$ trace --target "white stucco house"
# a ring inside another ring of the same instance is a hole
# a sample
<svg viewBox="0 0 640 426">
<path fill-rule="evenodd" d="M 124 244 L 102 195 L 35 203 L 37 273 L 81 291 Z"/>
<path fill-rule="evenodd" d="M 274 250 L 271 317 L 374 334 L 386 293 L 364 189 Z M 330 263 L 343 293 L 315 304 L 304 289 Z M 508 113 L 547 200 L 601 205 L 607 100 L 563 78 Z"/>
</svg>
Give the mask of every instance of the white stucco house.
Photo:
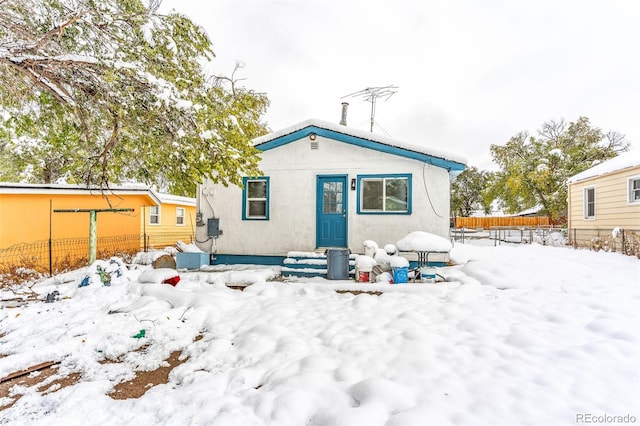
<svg viewBox="0 0 640 426">
<path fill-rule="evenodd" d="M 421 144 L 412 144 L 338 124 L 317 120 L 308 120 L 256 139 L 253 144 L 262 152 L 259 165 L 264 175 L 244 178 L 244 188 L 219 185 L 206 180 L 198 187 L 197 208 L 200 213 L 196 239 L 202 249 L 215 254 L 215 258 L 246 256 L 281 257 L 292 251 L 319 252 L 331 247 L 349 248 L 353 253 L 362 253 L 364 240 L 374 240 L 380 245 L 394 243 L 412 231 L 422 230 L 448 238 L 450 203 L 450 179 L 465 169 L 466 160 Z"/>
</svg>

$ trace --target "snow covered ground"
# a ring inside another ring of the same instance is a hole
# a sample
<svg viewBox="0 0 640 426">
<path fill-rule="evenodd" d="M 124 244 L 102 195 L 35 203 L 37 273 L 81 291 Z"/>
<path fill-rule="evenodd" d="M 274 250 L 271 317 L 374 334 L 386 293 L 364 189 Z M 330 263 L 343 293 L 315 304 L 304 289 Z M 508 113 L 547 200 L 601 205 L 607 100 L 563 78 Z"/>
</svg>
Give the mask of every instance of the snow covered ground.
<svg viewBox="0 0 640 426">
<path fill-rule="evenodd" d="M 237 268 L 204 272 L 180 272 L 177 286 L 158 283 L 173 273 L 105 262 L 44 281 L 34 288 L 44 297 L 56 290 L 60 293 L 54 303 L 34 302 L 0 312 L 0 377 L 45 361 L 61 361 L 59 373 L 81 372 L 79 383 L 44 394 L 15 386 L 9 395 L 0 395 L 0 406 L 7 405 L 10 395 L 24 393 L 13 406 L 0 411 L 0 423 L 57 425 L 190 424 L 241 425 L 573 425 L 598 420 L 616 424 L 616 419 L 640 420 L 640 260 L 618 254 L 533 245 L 495 247 L 455 244 L 450 256 L 457 265 L 438 270 L 449 279 L 448 283 L 391 285 L 308 279 L 273 281 L 278 268 Z M 177 349 L 187 361 L 173 369 L 166 384 L 156 385 L 138 399 L 114 400 L 107 395 L 117 383 L 131 379 L 136 371 L 157 369 Z M 382 291 L 382 295 L 338 293 L 335 289 L 368 289 Z M 230 289 L 225 284 L 252 284 L 243 291 Z M 77 287 L 88 274 L 85 287 Z M 106 287 L 100 277 L 111 281 Z M 117 362 L 99 363 L 106 358 Z"/>
</svg>

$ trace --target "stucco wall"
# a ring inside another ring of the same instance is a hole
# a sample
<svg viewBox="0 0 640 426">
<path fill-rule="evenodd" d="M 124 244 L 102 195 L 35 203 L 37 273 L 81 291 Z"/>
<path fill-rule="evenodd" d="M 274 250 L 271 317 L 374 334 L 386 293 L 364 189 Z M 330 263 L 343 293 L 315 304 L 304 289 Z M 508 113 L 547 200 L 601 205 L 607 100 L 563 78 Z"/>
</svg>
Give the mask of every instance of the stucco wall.
<svg viewBox="0 0 640 426">
<path fill-rule="evenodd" d="M 18 243 L 30 243 L 36 241 L 48 239 L 50 230 L 53 239 L 87 237 L 89 233 L 89 213 L 54 213 L 50 210 L 67 209 L 89 209 L 134 208 L 134 212 L 113 213 L 109 212 L 99 213 L 97 217 L 97 229 L 99 237 L 139 234 L 140 230 L 140 223 L 141 205 L 151 204 L 149 198 L 144 195 L 132 195 L 110 196 L 111 206 L 99 192 L 90 194 L 50 194 L 8 193 L 0 195 L 0 248 L 5 248 Z"/>
<path fill-rule="evenodd" d="M 234 186 L 226 187 L 205 181 L 198 192 L 198 204 L 205 220 L 212 217 L 220 218 L 223 233 L 217 240 L 201 244 L 201 248 L 227 254 L 265 254 L 282 255 L 290 251 L 314 251 L 316 247 L 316 176 L 321 175 L 347 175 L 347 185 L 360 174 L 412 174 L 412 211 L 411 215 L 393 214 L 357 214 L 356 190 L 347 189 L 348 233 L 348 246 L 354 252 L 362 252 L 362 242 L 370 238 L 382 245 L 395 242 L 410 232 L 421 230 L 447 237 L 449 224 L 449 176 L 447 170 L 415 160 L 380 152 L 317 136 L 318 150 L 311 150 L 309 138 L 304 138 L 262 153 L 261 170 L 270 179 L 269 220 L 242 220 L 242 190 Z M 198 227 L 197 240 L 206 240 L 206 227 Z"/>
</svg>

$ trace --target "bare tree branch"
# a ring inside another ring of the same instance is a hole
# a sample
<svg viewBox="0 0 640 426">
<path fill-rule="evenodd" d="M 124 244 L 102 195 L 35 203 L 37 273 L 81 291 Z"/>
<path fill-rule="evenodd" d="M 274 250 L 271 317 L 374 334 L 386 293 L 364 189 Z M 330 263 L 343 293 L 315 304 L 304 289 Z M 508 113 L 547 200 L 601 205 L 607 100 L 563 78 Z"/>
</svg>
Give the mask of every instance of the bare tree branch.
<svg viewBox="0 0 640 426">
<path fill-rule="evenodd" d="M 68 19 L 62 24 L 58 26 L 53 28 L 46 33 L 36 43 L 33 48 L 36 50 L 42 49 L 41 48 L 51 41 L 52 37 L 57 34 L 58 38 L 58 41 L 61 41 L 62 36 L 66 28 L 74 23 L 83 17 L 83 16 L 89 12 L 85 11 L 74 14 L 76 16 L 72 16 Z"/>
<path fill-rule="evenodd" d="M 245 64 L 240 61 L 236 61 L 234 69 L 230 77 L 219 75 L 218 76 L 214 75 L 212 78 L 213 80 L 213 84 L 217 86 L 222 86 L 226 82 L 230 84 L 233 96 L 236 96 L 236 83 L 239 81 L 246 80 L 246 78 L 236 78 L 235 75 L 238 70 L 244 68 Z"/>
<path fill-rule="evenodd" d="M 162 3 L 162 0 L 149 0 L 148 2 L 147 11 L 148 9 L 148 14 L 156 14 Z"/>
<path fill-rule="evenodd" d="M 557 147 L 561 137 L 566 129 L 567 125 L 564 119 L 557 120 L 559 121 L 553 120 L 544 123 L 538 133 L 541 136 L 547 140 L 553 141 Z"/>
<path fill-rule="evenodd" d="M 629 148 L 629 143 L 625 140 L 627 136 L 614 131 L 610 131 L 604 135 L 608 143 L 608 147 L 614 147 L 616 152 L 619 153 L 625 151 Z"/>
</svg>

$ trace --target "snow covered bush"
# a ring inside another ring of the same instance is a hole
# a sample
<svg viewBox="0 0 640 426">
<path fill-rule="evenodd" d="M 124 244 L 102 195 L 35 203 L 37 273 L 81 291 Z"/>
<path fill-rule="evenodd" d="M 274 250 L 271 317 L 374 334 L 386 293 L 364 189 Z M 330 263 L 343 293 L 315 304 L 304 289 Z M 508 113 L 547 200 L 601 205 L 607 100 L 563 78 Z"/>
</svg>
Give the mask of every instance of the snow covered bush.
<svg viewBox="0 0 640 426">
<path fill-rule="evenodd" d="M 599 236 L 592 238 L 589 243 L 589 248 L 594 251 L 599 251 L 601 250 L 606 252 L 613 251 L 619 251 L 624 254 L 640 258 L 640 235 L 634 231 L 621 229 L 617 227 L 613 229 L 612 233 L 604 238 Z"/>
<path fill-rule="evenodd" d="M 623 252 L 628 255 L 633 256 L 640 258 L 640 235 L 633 231 L 628 230 L 624 231 L 623 229 L 624 240 L 623 241 Z"/>
<path fill-rule="evenodd" d="M 0 290 L 6 290 L 11 292 L 16 295 L 27 295 L 25 296 L 33 295 L 31 288 L 37 281 L 43 277 L 43 275 L 35 270 L 30 268 L 20 267 L 7 268 L 7 270 L 0 275 Z"/>
<path fill-rule="evenodd" d="M 567 239 L 563 232 L 552 232 L 547 236 L 546 240 L 546 244 L 550 246 L 562 247 L 567 245 Z"/>
<path fill-rule="evenodd" d="M 611 237 L 607 237 L 603 239 L 603 238 L 598 236 L 591 239 L 589 243 L 589 248 L 594 251 L 601 251 L 609 252 L 611 249 Z"/>
</svg>

